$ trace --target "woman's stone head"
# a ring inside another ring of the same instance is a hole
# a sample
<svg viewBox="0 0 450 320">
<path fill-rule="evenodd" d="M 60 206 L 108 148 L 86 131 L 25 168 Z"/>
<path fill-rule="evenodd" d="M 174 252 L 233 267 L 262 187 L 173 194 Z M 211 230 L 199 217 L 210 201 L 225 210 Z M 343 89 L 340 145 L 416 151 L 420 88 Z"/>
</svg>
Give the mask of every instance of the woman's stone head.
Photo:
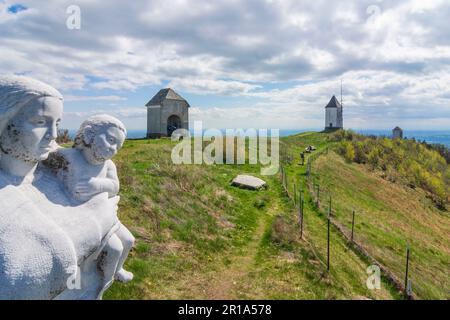
<svg viewBox="0 0 450 320">
<path fill-rule="evenodd" d="M 29 162 L 38 162 L 47 158 L 54 145 L 57 134 L 57 128 L 62 116 L 63 106 L 63 99 L 61 94 L 53 88 L 39 81 L 27 77 L 11 76 L 0 77 L 0 154 L 6 154 L 18 159 Z"/>
</svg>

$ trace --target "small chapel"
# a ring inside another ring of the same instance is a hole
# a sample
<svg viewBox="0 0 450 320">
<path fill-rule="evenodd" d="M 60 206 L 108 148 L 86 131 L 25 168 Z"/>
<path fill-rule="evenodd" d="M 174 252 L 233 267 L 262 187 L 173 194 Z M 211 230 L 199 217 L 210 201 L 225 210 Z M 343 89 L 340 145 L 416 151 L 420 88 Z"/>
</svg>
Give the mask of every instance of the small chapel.
<svg viewBox="0 0 450 320">
<path fill-rule="evenodd" d="M 325 108 L 325 130 L 342 129 L 343 127 L 343 107 L 341 103 L 337 100 L 337 99 L 333 94 L 333 96 Z"/>
<path fill-rule="evenodd" d="M 175 130 L 180 129 L 184 129 L 189 130 L 189 110 L 190 106 L 188 102 L 171 88 L 161 89 L 146 105 L 147 109 L 147 138 L 151 138 L 170 137 Z"/>
<path fill-rule="evenodd" d="M 396 127 L 392 130 L 392 138 L 395 139 L 403 139 L 403 130 L 399 127 L 398 126 Z"/>
</svg>

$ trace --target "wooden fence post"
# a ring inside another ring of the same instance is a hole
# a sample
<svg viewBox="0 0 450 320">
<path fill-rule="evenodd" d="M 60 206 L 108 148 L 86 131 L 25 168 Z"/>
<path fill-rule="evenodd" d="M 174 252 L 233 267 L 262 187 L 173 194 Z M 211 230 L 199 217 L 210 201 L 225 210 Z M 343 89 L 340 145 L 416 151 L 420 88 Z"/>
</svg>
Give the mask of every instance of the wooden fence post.
<svg viewBox="0 0 450 320">
<path fill-rule="evenodd" d="M 317 197 L 316 201 L 316 205 L 319 209 L 320 197 L 320 186 L 319 184 L 315 185 L 317 186 L 317 193 L 316 191 Z"/>
<path fill-rule="evenodd" d="M 302 194 L 302 185 L 301 176 L 299 179 L 299 193 Z"/>
<path fill-rule="evenodd" d="M 286 186 L 286 191 L 289 196 L 288 185 L 289 187 L 287 172 L 285 172 L 285 176 Z"/>
<path fill-rule="evenodd" d="M 303 231 L 304 215 L 304 200 L 302 195 L 301 194 L 300 211 L 301 215 L 300 232 L 300 239 L 302 239 Z"/>
<path fill-rule="evenodd" d="M 328 213 L 330 217 L 332 214 L 332 197 L 330 193 L 329 198 L 329 200 Z"/>
<path fill-rule="evenodd" d="M 330 269 L 330 218 L 328 215 L 327 224 L 327 271 L 331 270 Z"/>
<path fill-rule="evenodd" d="M 405 284 L 404 282 L 405 288 L 405 299 L 409 299 L 410 295 L 410 294 L 408 291 L 408 284 L 409 280 L 408 277 L 409 267 L 410 251 L 409 244 L 407 247 L 406 258 L 406 262 L 405 279 Z"/>
<path fill-rule="evenodd" d="M 327 229 L 327 271 L 331 270 L 330 269 L 330 228 L 331 210 L 331 195 L 330 197 L 329 206 L 328 210 Z"/>
<path fill-rule="evenodd" d="M 302 213 L 301 200 L 300 199 L 300 204 L 298 208 L 298 223 L 301 227 Z"/>
<path fill-rule="evenodd" d="M 355 210 L 353 210 L 352 217 L 352 222 L 351 237 L 351 242 L 354 242 L 354 231 L 355 215 Z"/>
<path fill-rule="evenodd" d="M 297 194 L 296 185 L 294 181 L 293 188 L 293 197 L 294 207 L 298 206 L 297 205 Z"/>
</svg>

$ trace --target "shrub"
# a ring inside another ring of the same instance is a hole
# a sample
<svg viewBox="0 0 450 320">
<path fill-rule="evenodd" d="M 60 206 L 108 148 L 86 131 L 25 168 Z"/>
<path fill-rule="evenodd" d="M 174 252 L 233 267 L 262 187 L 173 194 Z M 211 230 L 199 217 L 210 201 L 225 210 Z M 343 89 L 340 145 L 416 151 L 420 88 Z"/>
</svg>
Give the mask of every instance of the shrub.
<svg viewBox="0 0 450 320">
<path fill-rule="evenodd" d="M 69 134 L 69 130 L 65 129 L 58 129 L 56 141 L 58 144 L 62 144 L 71 142 L 71 140 Z"/>
<path fill-rule="evenodd" d="M 268 197 L 266 196 L 261 196 L 263 197 L 258 197 L 253 203 L 254 207 L 256 207 L 258 209 L 262 209 L 266 207 L 268 202 Z"/>
<path fill-rule="evenodd" d="M 449 154 L 449 151 L 441 146 L 430 146 L 423 142 L 416 142 L 415 140 L 401 139 L 394 140 L 383 137 L 379 138 L 375 137 L 369 137 L 345 131 L 339 131 L 333 134 L 335 135 L 334 139 L 341 139 L 338 145 L 337 151 L 341 155 L 349 162 L 355 162 L 369 165 L 372 170 L 381 170 L 384 178 L 390 181 L 403 183 L 413 188 L 419 187 L 428 192 L 430 196 L 439 208 L 444 208 L 449 201 L 450 179 L 450 171 L 447 159 L 443 155 Z"/>
<path fill-rule="evenodd" d="M 351 162 L 354 160 L 355 156 L 355 151 L 352 143 L 350 142 L 345 142 L 345 147 L 344 157 L 347 161 Z"/>
<path fill-rule="evenodd" d="M 378 167 L 379 163 L 380 155 L 380 150 L 378 147 L 374 147 L 373 149 L 369 151 L 369 153 L 367 157 L 368 159 L 368 163 L 371 167 L 372 170 L 374 170 Z"/>
<path fill-rule="evenodd" d="M 297 237 L 297 231 L 294 224 L 290 221 L 284 216 L 279 215 L 274 218 L 270 235 L 271 241 L 286 248 L 288 248 L 296 241 Z"/>
<path fill-rule="evenodd" d="M 354 160 L 355 162 L 364 164 L 367 163 L 367 159 L 368 159 L 366 150 L 364 142 L 359 141 L 354 143 Z"/>
</svg>

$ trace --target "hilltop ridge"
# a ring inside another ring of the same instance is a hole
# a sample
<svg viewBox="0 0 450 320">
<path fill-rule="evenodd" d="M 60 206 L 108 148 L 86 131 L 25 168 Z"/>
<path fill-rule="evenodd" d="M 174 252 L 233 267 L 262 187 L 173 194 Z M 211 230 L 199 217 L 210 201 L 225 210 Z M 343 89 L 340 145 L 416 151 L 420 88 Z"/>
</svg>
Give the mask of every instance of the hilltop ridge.
<svg viewBox="0 0 450 320">
<path fill-rule="evenodd" d="M 445 277 L 450 255 L 446 241 L 450 226 L 449 217 L 437 208 L 433 202 L 422 193 L 424 201 L 410 201 L 415 193 L 403 192 L 407 186 L 390 182 L 393 186 L 386 189 L 394 203 L 410 203 L 404 211 L 380 214 L 380 200 L 370 190 L 379 183 L 373 173 L 361 164 L 350 163 L 332 150 L 340 144 L 330 133 L 310 132 L 282 138 L 281 147 L 292 156 L 290 163 L 285 165 L 291 194 L 294 182 L 305 198 L 304 236 L 301 240 L 298 219 L 298 203 L 294 204 L 284 191 L 279 175 L 262 177 L 259 165 L 172 165 L 169 155 L 174 144 L 170 139 L 127 141 L 116 160 L 122 185 L 120 211 L 121 219 L 137 238 L 137 246 L 126 266 L 137 275 L 134 282 L 124 285 L 116 282 L 105 297 L 112 299 L 200 299 L 205 298 L 228 299 L 400 299 L 402 294 L 383 278 L 381 290 L 369 290 L 366 285 L 368 261 L 353 250 L 333 227 L 331 231 L 331 271 L 326 272 L 326 220 L 323 212 L 315 207 L 314 196 L 306 186 L 306 166 L 300 166 L 300 153 L 309 145 L 315 145 L 321 154 L 312 164 L 312 175 L 316 183 L 322 184 L 325 197 L 327 191 L 347 197 L 333 198 L 335 219 L 348 228 L 349 205 L 364 210 L 364 217 L 358 209 L 357 239 L 375 255 L 381 252 L 380 260 L 401 276 L 406 242 L 410 243 L 413 251 L 412 269 L 413 289 L 420 298 L 448 298 L 444 289 L 438 287 L 437 282 L 446 285 Z M 230 185 L 231 179 L 242 172 L 261 177 L 267 182 L 269 189 L 258 192 L 237 189 Z M 406 234 L 403 225 L 408 219 L 408 210 L 420 204 L 432 214 L 427 220 L 415 216 Z M 438 215 L 439 219 L 432 223 L 433 234 L 427 234 L 427 224 Z M 372 226 L 372 217 L 379 222 Z M 431 261 L 431 267 L 426 266 L 425 261 Z M 429 278 L 433 272 L 438 278 Z M 391 225 L 388 231 L 384 223 Z"/>
</svg>

